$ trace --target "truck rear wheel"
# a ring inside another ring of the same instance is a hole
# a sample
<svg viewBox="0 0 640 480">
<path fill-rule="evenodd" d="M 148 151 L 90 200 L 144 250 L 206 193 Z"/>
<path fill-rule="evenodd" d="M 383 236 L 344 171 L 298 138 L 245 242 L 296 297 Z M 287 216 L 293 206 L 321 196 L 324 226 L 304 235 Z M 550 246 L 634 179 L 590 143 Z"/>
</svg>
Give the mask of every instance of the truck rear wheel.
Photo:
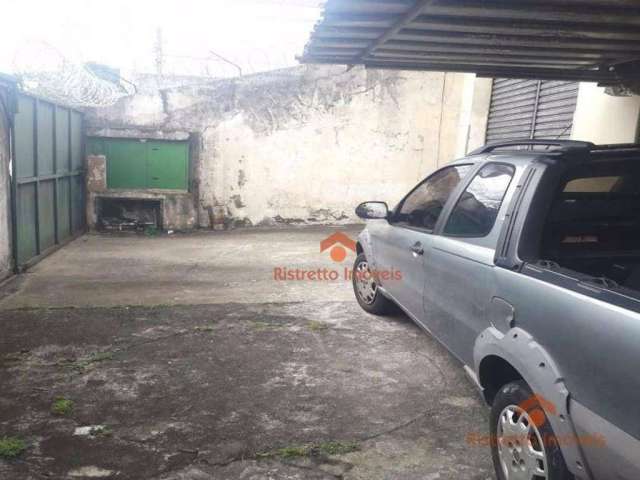
<svg viewBox="0 0 640 480">
<path fill-rule="evenodd" d="M 524 381 L 516 381 L 503 386 L 495 397 L 491 410 L 490 423 L 492 457 L 498 480 L 568 480 L 573 478 L 567 468 L 555 435 L 538 399 Z"/>
</svg>

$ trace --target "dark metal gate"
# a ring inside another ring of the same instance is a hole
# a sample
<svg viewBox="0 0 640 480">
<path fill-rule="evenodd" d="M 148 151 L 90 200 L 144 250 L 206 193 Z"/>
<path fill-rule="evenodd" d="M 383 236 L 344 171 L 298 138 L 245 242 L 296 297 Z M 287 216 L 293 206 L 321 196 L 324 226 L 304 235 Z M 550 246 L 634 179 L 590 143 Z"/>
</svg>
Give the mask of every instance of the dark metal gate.
<svg viewBox="0 0 640 480">
<path fill-rule="evenodd" d="M 58 246 L 84 231 L 84 181 L 83 158 L 83 133 L 82 116 L 80 112 L 23 94 L 18 94 L 13 136 L 14 154 L 13 158 L 12 179 L 14 206 L 14 252 L 17 269 L 23 269 L 54 250 Z"/>
<path fill-rule="evenodd" d="M 489 114 L 486 139 L 488 143 L 492 142 L 526 138 L 530 139 L 553 138 L 562 139 L 571 137 L 573 116 L 576 108 L 579 84 L 577 82 L 525 80 L 517 79 L 494 79 Z"/>
</svg>

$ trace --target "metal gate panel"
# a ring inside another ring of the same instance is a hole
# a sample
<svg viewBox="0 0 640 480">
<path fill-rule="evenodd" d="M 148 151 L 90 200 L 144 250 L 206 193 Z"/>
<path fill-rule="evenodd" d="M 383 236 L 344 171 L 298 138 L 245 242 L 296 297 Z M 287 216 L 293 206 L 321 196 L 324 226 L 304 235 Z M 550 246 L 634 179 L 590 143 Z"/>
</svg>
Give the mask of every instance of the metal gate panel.
<svg viewBox="0 0 640 480">
<path fill-rule="evenodd" d="M 55 245 L 56 241 L 55 208 L 55 180 L 48 180 L 44 181 L 40 181 L 38 185 L 38 214 L 39 224 L 38 228 L 39 238 L 39 245 L 40 251 L 45 251 Z"/>
<path fill-rule="evenodd" d="M 58 233 L 61 239 L 70 237 L 72 233 L 71 226 L 71 185 L 69 177 L 63 177 L 58 180 L 57 203 L 56 202 L 58 225 Z"/>
<path fill-rule="evenodd" d="M 37 122 L 36 126 L 37 134 L 37 157 L 38 163 L 37 167 L 38 175 L 50 175 L 54 173 L 54 130 L 53 126 L 54 120 L 54 110 L 53 105 L 39 102 L 37 106 Z"/>
<path fill-rule="evenodd" d="M 70 138 L 71 160 L 71 170 L 75 172 L 79 172 L 83 169 L 82 152 L 83 148 L 82 135 L 82 118 L 81 114 L 75 111 L 70 111 Z"/>
<path fill-rule="evenodd" d="M 71 185 L 71 226 L 74 234 L 84 230 L 85 224 L 85 218 L 83 206 L 84 204 L 84 177 L 80 175 L 77 175 L 70 177 Z"/>
<path fill-rule="evenodd" d="M 28 97 L 20 96 L 17 103 L 18 112 L 15 117 L 15 143 L 16 173 L 19 178 L 35 177 L 34 113 L 35 109 L 34 101 Z"/>
<path fill-rule="evenodd" d="M 35 184 L 25 184 L 18 186 L 17 191 L 16 205 L 17 211 L 17 241 L 16 245 L 17 251 L 17 266 L 25 264 L 30 259 L 38 255 L 37 225 L 36 200 L 37 191 Z"/>
<path fill-rule="evenodd" d="M 61 108 L 55 108 L 55 134 L 56 156 L 57 161 L 56 164 L 56 173 L 62 173 L 70 171 L 70 163 L 64 160 L 70 158 L 70 145 L 69 140 L 70 130 L 69 111 Z"/>
<path fill-rule="evenodd" d="M 71 227 L 74 234 L 83 230 L 85 226 L 85 222 L 84 207 L 85 203 L 84 190 L 85 181 L 83 171 L 83 138 L 82 115 L 78 112 L 74 111 L 70 111 L 70 139 L 71 175 L 70 179 L 71 185 L 70 205 L 71 215 Z"/>
<path fill-rule="evenodd" d="M 13 194 L 15 201 L 15 217 L 14 252 L 17 268 L 21 270 L 84 230 L 84 191 L 82 115 L 74 110 L 23 94 L 18 94 L 14 126 L 14 140 L 15 148 L 12 180 Z"/>
<path fill-rule="evenodd" d="M 487 142 L 505 141 L 517 139 L 569 138 L 571 134 L 572 121 L 577 102 L 578 82 L 525 80 L 511 79 L 494 79 L 488 121 L 486 138 Z"/>
</svg>

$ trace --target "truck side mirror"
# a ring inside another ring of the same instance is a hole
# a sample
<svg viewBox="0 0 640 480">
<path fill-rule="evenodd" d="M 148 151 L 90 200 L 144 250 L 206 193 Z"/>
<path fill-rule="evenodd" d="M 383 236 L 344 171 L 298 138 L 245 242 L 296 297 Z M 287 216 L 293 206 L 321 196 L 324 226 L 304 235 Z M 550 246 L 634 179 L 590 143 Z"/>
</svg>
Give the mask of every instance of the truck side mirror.
<svg viewBox="0 0 640 480">
<path fill-rule="evenodd" d="M 389 215 L 389 210 L 387 204 L 384 202 L 374 201 L 361 203 L 357 208 L 355 212 L 358 217 L 362 219 L 387 219 Z"/>
</svg>

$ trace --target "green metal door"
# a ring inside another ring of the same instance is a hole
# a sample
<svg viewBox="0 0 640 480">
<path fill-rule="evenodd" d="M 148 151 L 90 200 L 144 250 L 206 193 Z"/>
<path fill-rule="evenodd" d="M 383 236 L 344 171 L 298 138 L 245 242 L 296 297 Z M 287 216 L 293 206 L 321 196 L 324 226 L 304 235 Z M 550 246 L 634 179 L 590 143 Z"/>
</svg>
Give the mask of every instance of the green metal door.
<svg viewBox="0 0 640 480">
<path fill-rule="evenodd" d="M 15 146 L 12 185 L 12 195 L 15 201 L 15 249 L 16 265 L 20 269 L 50 252 L 57 246 L 84 230 L 84 191 L 82 116 L 79 112 L 19 93 L 17 99 L 17 110 L 14 120 L 14 138 Z"/>
<path fill-rule="evenodd" d="M 120 140 L 116 141 L 110 141 L 105 143 L 105 154 L 107 158 L 107 185 L 111 188 L 130 189 L 145 188 L 147 175 L 146 160 L 147 153 L 145 144 L 135 140 Z"/>
<path fill-rule="evenodd" d="M 155 141 L 147 143 L 148 153 L 148 188 L 187 190 L 188 166 L 188 144 L 180 142 L 164 142 Z"/>
<path fill-rule="evenodd" d="M 189 147 L 187 142 L 147 140 L 100 138 L 93 138 L 88 141 L 90 154 L 105 155 L 107 159 L 107 186 L 111 189 L 165 189 L 188 190 Z"/>
</svg>

